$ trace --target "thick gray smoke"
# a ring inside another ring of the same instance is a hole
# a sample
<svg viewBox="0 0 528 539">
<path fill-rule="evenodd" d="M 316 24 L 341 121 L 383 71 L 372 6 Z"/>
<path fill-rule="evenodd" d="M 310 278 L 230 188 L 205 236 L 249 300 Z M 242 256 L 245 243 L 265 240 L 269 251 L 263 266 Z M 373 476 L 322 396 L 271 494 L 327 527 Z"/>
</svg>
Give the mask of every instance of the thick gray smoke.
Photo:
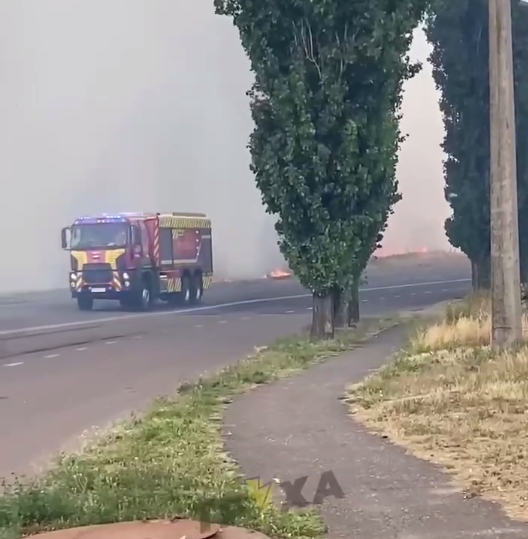
<svg viewBox="0 0 528 539">
<path fill-rule="evenodd" d="M 445 250 L 450 247 L 444 232 L 444 222 L 449 214 L 449 208 L 444 198 L 443 188 L 444 184 L 442 164 L 443 154 L 440 146 L 444 132 L 438 103 L 440 95 L 434 87 L 431 68 L 427 61 L 430 51 L 430 47 L 422 30 L 416 30 L 410 58 L 423 62 L 423 69 L 416 77 L 407 82 L 402 109 L 403 117 L 401 124 L 402 133 L 408 136 L 401 149 L 397 176 L 403 198 L 395 207 L 395 213 L 391 216 L 381 252 L 388 254 L 397 254 L 410 251 L 427 250 Z"/>
<path fill-rule="evenodd" d="M 229 20 L 215 16 L 211 0 L 23 0 L 6 0 L 0 3 L 0 174 L 4 185 L 0 203 L 0 223 L 4 253 L 0 270 L 0 290 L 48 288 L 65 285 L 68 259 L 60 250 L 60 229 L 80 214 L 107 211 L 205 211 L 213 218 L 216 271 L 227 278 L 259 277 L 280 263 L 270 216 L 266 216 L 248 168 L 249 156 L 246 145 L 252 126 L 245 92 L 251 84 L 251 76 L 236 31 Z M 405 198 L 392 222 L 385 246 L 422 247 L 441 235 L 442 204 L 440 155 L 437 147 L 441 133 L 430 77 L 422 76 L 410 85 L 405 111 L 415 144 L 407 143 L 401 166 L 401 184 Z"/>
</svg>

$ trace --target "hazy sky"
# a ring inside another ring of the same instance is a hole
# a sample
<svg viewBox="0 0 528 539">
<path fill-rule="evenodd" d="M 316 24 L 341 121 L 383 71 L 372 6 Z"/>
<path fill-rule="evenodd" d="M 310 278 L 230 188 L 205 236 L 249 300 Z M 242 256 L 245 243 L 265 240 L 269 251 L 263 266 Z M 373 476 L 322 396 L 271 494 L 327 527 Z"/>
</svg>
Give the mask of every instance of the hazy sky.
<svg viewBox="0 0 528 539">
<path fill-rule="evenodd" d="M 5 253 L 0 268 L 0 289 L 44 288 L 66 284 L 68 258 L 60 250 L 60 230 L 78 214 L 105 211 L 205 211 L 213 218 L 216 271 L 232 277 L 260 276 L 279 262 L 270 218 L 265 215 L 248 167 L 249 157 L 246 145 L 252 126 L 245 92 L 252 82 L 247 63 L 231 21 L 214 15 L 211 0 L 0 0 L 0 172 L 4 185 L 0 206 L 0 222 Z M 444 246 L 442 223 L 447 213 L 442 194 L 441 154 L 438 146 L 442 129 L 430 73 L 424 72 L 408 85 L 403 129 L 411 135 L 403 150 L 399 175 L 404 199 L 398 206 L 387 235 L 386 248 L 399 250 Z M 416 53 L 425 58 L 427 52 L 423 39 L 416 44 Z"/>
</svg>

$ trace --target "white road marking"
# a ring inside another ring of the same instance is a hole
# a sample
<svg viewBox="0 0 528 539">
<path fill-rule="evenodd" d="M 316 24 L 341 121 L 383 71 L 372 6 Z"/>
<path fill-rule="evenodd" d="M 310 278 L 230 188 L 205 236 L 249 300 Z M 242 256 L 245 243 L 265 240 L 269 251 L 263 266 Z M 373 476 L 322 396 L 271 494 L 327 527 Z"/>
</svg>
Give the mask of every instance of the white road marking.
<svg viewBox="0 0 528 539">
<path fill-rule="evenodd" d="M 245 316 L 240 319 L 242 320 L 249 320 L 252 318 L 248 316 Z"/>
<path fill-rule="evenodd" d="M 225 320 L 221 320 L 217 322 L 220 324 L 225 324 L 228 322 Z"/>
<path fill-rule="evenodd" d="M 292 314 L 296 312 L 294 310 L 290 310 L 285 312 L 287 313 L 285 314 Z"/>
<path fill-rule="evenodd" d="M 411 292 L 410 295 L 412 296 L 416 296 L 416 293 L 415 292 Z"/>
<path fill-rule="evenodd" d="M 308 307 L 307 309 L 308 311 L 312 311 L 313 309 L 313 307 Z"/>
<path fill-rule="evenodd" d="M 136 335 L 132 337 L 135 339 L 140 339 L 144 336 L 142 335 Z"/>
<path fill-rule="evenodd" d="M 261 298 L 190 308 L 174 311 L 161 311 L 146 313 L 138 313 L 126 315 L 101 318 L 78 322 L 70 322 L 30 327 L 13 330 L 6 330 L 0 331 L 0 337 L 11 337 L 22 336 L 29 333 L 67 328 L 77 328 L 81 329 L 86 326 L 97 327 L 103 323 L 124 321 L 133 319 L 157 316 L 180 315 L 191 313 L 203 312 L 232 307 L 307 298 L 313 295 L 306 293 L 293 295 L 267 298 Z M 365 288 L 360 290 L 360 293 L 365 293 L 399 289 L 426 287 L 441 285 L 461 283 L 466 283 L 471 281 L 471 279 L 457 279 L 451 280 L 437 281 L 414 283 Z"/>
<path fill-rule="evenodd" d="M 204 326 L 201 324 L 197 324 L 199 325 L 195 325 L 195 328 L 201 328 Z"/>
<path fill-rule="evenodd" d="M 429 290 L 427 290 L 423 293 L 427 294 L 431 294 L 433 292 Z"/>
<path fill-rule="evenodd" d="M 111 345 L 116 344 L 116 341 L 107 341 L 106 343 L 107 345 Z"/>
<path fill-rule="evenodd" d="M 15 363 L 10 363 L 2 365 L 5 367 L 13 367 L 23 365 L 23 362 L 13 362 Z"/>
<path fill-rule="evenodd" d="M 396 298 L 400 298 L 402 296 L 398 295 L 393 296 Z"/>
<path fill-rule="evenodd" d="M 370 300 L 364 299 L 363 298 L 362 302 L 365 303 L 369 301 Z"/>
<path fill-rule="evenodd" d="M 89 348 L 86 347 L 79 347 L 81 348 L 77 348 L 76 351 L 81 351 L 79 352 L 85 351 Z"/>
<path fill-rule="evenodd" d="M 471 282 L 471 279 L 467 278 L 465 279 L 459 279 L 439 281 L 435 281 L 416 283 L 410 283 L 397 285 L 393 285 L 378 287 L 365 288 L 360 290 L 360 292 L 367 292 L 388 290 L 399 289 L 412 288 L 416 288 L 426 286 L 435 286 L 449 284 L 464 283 Z"/>
<path fill-rule="evenodd" d="M 46 359 L 52 359 L 60 356 L 58 355 L 60 354 L 50 354 L 43 357 Z"/>
</svg>

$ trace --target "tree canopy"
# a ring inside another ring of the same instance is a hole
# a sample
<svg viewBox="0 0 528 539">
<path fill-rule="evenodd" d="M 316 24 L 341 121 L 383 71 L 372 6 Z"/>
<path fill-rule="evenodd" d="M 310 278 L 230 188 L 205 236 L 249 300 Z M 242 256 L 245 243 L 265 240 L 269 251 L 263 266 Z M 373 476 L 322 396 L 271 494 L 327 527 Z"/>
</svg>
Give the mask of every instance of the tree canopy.
<svg viewBox="0 0 528 539">
<path fill-rule="evenodd" d="M 426 19 L 426 34 L 433 48 L 430 60 L 432 64 L 435 83 L 441 94 L 440 106 L 444 121 L 445 135 L 443 146 L 446 156 L 444 167 L 446 184 L 445 191 L 446 198 L 452 209 L 452 215 L 446 222 L 446 232 L 451 243 L 467 254 L 479 273 L 478 286 L 487 286 L 489 277 L 490 237 L 489 176 L 490 157 L 488 0 L 435 0 Z M 528 224 L 528 156 L 525 150 L 528 140 L 528 8 L 514 4 L 513 29 L 516 96 L 518 184 L 519 188 L 519 219 L 521 230 Z M 522 258 L 526 261 L 528 253 L 528 237 L 521 241 Z"/>
<path fill-rule="evenodd" d="M 215 0 L 217 13 L 231 16 L 239 31 L 242 44 L 250 60 L 255 82 L 249 93 L 255 129 L 250 139 L 251 165 L 267 211 L 278 216 L 277 228 L 280 248 L 291 268 L 304 285 L 314 291 L 314 311 L 318 298 L 325 301 L 326 324 L 315 333 L 328 332 L 328 300 L 334 290 L 346 291 L 355 286 L 380 238 L 393 205 L 400 199 L 395 174 L 398 148 L 401 140 L 398 124 L 403 82 L 415 74 L 420 67 L 411 63 L 406 55 L 412 39 L 412 33 L 422 16 L 428 0 L 268 0 L 262 3 L 251 0 Z"/>
</svg>

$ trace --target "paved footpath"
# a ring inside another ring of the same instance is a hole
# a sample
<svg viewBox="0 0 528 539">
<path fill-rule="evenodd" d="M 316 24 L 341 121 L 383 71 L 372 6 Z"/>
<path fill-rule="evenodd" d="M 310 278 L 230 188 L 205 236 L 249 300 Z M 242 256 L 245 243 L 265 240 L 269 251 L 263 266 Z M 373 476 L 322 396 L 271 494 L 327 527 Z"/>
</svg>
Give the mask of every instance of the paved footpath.
<svg viewBox="0 0 528 539">
<path fill-rule="evenodd" d="M 346 407 L 340 400 L 348 383 L 359 381 L 373 369 L 379 368 L 403 341 L 404 329 L 393 329 L 382 334 L 364 347 L 311 369 L 295 377 L 259 388 L 236 399 L 227 411 L 225 427 L 227 448 L 249 477 L 260 476 L 264 482 L 276 478 L 293 483 L 295 478 L 310 476 L 301 492 L 305 499 L 312 502 L 321 473 L 331 470 L 345 493 L 345 498 L 326 497 L 322 506 L 322 514 L 329 528 L 328 538 L 367 539 L 460 539 L 491 538 L 495 539 L 528 538 L 528 526 L 508 520 L 496 505 L 477 498 L 466 498 L 450 484 L 448 478 L 435 466 L 411 456 L 381 437 L 369 434 L 348 416 Z"/>
</svg>

